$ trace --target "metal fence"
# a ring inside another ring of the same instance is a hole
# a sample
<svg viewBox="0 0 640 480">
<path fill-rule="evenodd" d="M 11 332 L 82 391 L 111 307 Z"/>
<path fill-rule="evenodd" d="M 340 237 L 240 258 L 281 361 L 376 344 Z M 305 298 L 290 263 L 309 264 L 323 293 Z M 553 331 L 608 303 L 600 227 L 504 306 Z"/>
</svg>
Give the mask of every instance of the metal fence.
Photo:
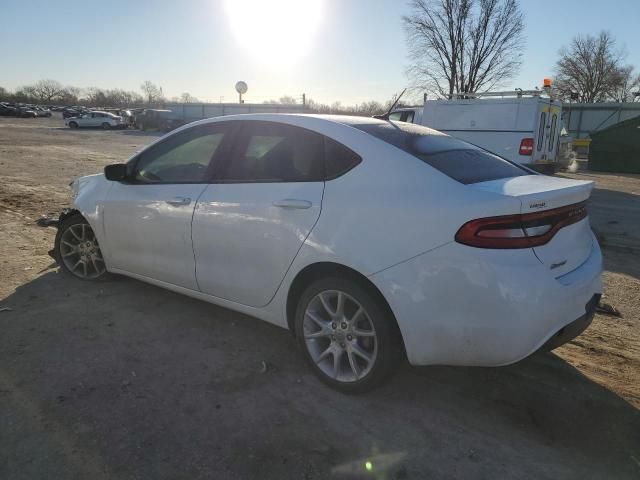
<svg viewBox="0 0 640 480">
<path fill-rule="evenodd" d="M 562 118 L 569 135 L 575 139 L 588 139 L 591 133 L 603 129 L 620 122 L 640 115 L 640 103 L 563 103 Z"/>
<path fill-rule="evenodd" d="M 170 109 L 178 116 L 188 121 L 194 121 L 200 119 L 236 114 L 257 113 L 301 113 L 305 112 L 305 106 L 298 104 L 257 104 L 221 103 L 217 104 L 207 103 L 199 104 L 193 103 L 181 104 L 168 103 L 164 108 Z"/>
</svg>

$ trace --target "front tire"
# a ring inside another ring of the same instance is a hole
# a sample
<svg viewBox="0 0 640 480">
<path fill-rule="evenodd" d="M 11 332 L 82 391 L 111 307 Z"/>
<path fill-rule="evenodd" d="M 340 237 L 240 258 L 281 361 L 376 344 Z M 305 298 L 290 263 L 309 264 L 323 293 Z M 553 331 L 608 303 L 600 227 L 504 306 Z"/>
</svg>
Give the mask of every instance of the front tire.
<svg viewBox="0 0 640 480">
<path fill-rule="evenodd" d="M 63 271 L 83 280 L 94 280 L 106 278 L 107 274 L 105 263 L 96 237 L 90 225 L 79 213 L 64 219 L 60 224 L 56 235 L 54 251 L 57 262 Z"/>
<path fill-rule="evenodd" d="M 112 127 L 111 126 L 109 123 L 105 122 L 102 123 L 102 127 L 104 130 L 108 130 Z"/>
<path fill-rule="evenodd" d="M 361 284 L 348 278 L 328 277 L 316 281 L 309 285 L 300 297 L 296 310 L 295 325 L 297 339 L 311 368 L 320 380 L 337 390 L 347 393 L 361 393 L 379 386 L 395 368 L 401 356 L 402 346 L 396 323 L 380 300 Z"/>
</svg>

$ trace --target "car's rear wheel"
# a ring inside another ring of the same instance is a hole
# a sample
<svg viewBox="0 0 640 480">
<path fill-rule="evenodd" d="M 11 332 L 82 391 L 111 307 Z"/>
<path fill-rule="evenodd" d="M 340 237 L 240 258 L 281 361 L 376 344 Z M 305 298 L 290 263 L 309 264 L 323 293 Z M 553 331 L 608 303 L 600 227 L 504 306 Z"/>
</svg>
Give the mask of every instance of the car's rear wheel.
<svg viewBox="0 0 640 480">
<path fill-rule="evenodd" d="M 78 124 L 74 121 L 72 121 L 68 123 L 69 127 L 73 129 L 78 128 Z"/>
<path fill-rule="evenodd" d="M 59 226 L 55 241 L 55 254 L 57 262 L 64 271 L 78 278 L 85 280 L 95 280 L 105 277 L 107 273 L 104 260 L 96 237 L 90 225 L 81 215 L 77 214 L 64 219 Z"/>
<path fill-rule="evenodd" d="M 105 122 L 102 123 L 102 128 L 106 130 L 110 129 L 111 127 L 111 125 L 109 123 Z"/>
<path fill-rule="evenodd" d="M 388 311 L 370 291 L 359 283 L 347 278 L 322 278 L 309 285 L 300 298 L 296 311 L 296 330 L 297 338 L 313 370 L 321 380 L 334 388 L 347 393 L 358 393 L 367 391 L 379 385 L 393 370 L 401 356 L 402 348 L 394 319 L 389 317 Z"/>
</svg>

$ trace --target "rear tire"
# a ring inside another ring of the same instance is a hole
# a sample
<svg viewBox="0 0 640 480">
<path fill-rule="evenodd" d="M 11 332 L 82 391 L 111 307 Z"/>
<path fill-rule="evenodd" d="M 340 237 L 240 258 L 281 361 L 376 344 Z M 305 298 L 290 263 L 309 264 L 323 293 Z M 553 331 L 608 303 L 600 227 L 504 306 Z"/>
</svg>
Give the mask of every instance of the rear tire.
<svg viewBox="0 0 640 480">
<path fill-rule="evenodd" d="M 402 357 L 402 344 L 395 319 L 390 316 L 385 305 L 364 286 L 350 278 L 328 277 L 317 280 L 308 286 L 301 295 L 296 309 L 295 320 L 296 337 L 307 361 L 320 380 L 335 389 L 345 393 L 362 393 L 379 386 L 393 371 Z"/>
<path fill-rule="evenodd" d="M 70 123 L 68 124 L 71 129 L 75 129 L 78 128 L 78 124 L 74 121 L 70 121 L 72 122 L 68 122 Z"/>
</svg>

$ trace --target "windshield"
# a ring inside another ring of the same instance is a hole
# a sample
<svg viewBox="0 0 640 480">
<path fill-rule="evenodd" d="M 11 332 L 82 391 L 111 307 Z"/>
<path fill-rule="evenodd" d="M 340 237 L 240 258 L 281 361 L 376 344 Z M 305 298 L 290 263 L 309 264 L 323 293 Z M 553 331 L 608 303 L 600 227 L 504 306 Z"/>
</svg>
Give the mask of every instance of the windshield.
<svg viewBox="0 0 640 480">
<path fill-rule="evenodd" d="M 407 152 L 418 158 L 453 179 L 464 184 L 469 184 L 505 178 L 530 175 L 529 171 L 496 155 L 471 144 L 427 128 L 402 122 L 389 122 L 383 123 L 355 124 L 354 127 Z"/>
</svg>

